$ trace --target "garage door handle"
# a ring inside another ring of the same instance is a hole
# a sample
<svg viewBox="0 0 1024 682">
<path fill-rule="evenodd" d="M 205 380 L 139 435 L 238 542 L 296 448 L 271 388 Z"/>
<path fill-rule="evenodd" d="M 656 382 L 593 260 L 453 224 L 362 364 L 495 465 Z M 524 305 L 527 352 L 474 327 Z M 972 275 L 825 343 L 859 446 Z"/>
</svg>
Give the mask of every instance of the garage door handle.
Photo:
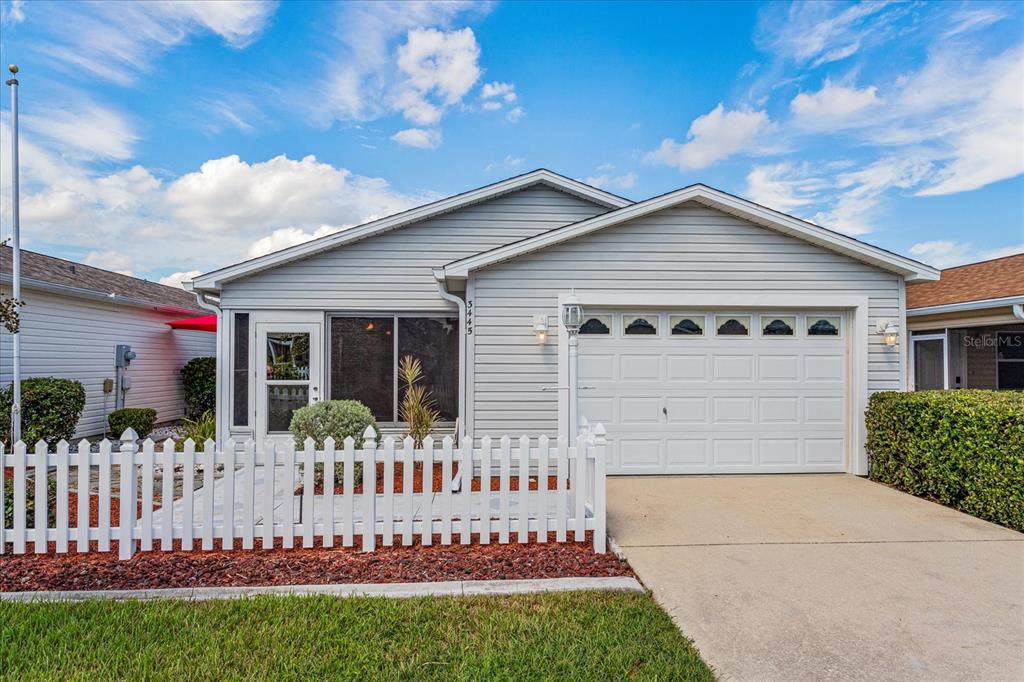
<svg viewBox="0 0 1024 682">
<path fill-rule="evenodd" d="M 663 407 L 662 409 L 663 415 L 667 417 L 667 407 Z"/>
</svg>

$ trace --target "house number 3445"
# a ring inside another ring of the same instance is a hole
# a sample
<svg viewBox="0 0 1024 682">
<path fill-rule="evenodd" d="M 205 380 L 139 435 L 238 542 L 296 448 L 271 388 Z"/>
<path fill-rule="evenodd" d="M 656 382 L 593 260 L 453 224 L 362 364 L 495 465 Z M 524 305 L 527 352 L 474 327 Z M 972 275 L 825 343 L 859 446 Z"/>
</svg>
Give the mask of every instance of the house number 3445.
<svg viewBox="0 0 1024 682">
<path fill-rule="evenodd" d="M 474 315 L 473 301 L 468 299 L 466 309 L 466 335 L 473 335 L 473 313 Z"/>
</svg>

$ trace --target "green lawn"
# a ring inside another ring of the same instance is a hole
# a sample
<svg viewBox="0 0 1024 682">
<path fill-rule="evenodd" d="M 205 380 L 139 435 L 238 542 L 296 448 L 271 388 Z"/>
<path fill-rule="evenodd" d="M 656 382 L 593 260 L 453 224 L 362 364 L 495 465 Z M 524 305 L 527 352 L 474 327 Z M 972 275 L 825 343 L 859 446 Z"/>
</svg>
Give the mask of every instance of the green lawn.
<svg viewBox="0 0 1024 682">
<path fill-rule="evenodd" d="M 713 680 L 713 674 L 660 608 L 645 594 L 582 592 L 511 597 L 387 599 L 380 598 L 278 597 L 195 603 L 166 601 L 15 604 L 0 602 L 0 677 L 7 679 L 257 679 L 310 678 L 408 680 L 501 680 L 540 679 L 579 680 Z"/>
</svg>

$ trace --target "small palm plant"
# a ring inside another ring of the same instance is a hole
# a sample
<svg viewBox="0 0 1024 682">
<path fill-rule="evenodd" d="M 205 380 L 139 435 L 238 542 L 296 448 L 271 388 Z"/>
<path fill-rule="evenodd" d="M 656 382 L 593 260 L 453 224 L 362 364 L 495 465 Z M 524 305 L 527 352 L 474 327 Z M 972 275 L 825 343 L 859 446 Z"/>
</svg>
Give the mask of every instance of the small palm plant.
<svg viewBox="0 0 1024 682">
<path fill-rule="evenodd" d="M 430 392 L 421 383 L 423 376 L 421 361 L 407 354 L 401 360 L 399 366 L 399 376 L 405 387 L 405 391 L 399 409 L 401 419 L 407 423 L 407 434 L 414 439 L 416 447 L 421 447 L 424 438 L 432 432 L 440 418 L 440 414 L 435 408 L 435 401 Z"/>
</svg>

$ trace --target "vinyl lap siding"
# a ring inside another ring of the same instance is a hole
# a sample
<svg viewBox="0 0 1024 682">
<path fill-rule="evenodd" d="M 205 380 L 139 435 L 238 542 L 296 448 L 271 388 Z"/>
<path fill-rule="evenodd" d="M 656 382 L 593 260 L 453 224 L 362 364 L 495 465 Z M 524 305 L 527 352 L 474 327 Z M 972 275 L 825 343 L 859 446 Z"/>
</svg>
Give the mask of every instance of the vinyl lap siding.
<svg viewBox="0 0 1024 682">
<path fill-rule="evenodd" d="M 108 304 L 29 290 L 24 295 L 27 305 L 21 309 L 22 377 L 51 376 L 79 380 L 86 389 L 86 406 L 76 432 L 76 437 L 100 434 L 107 428 L 106 415 L 115 408 L 114 394 L 103 394 L 103 379 L 115 377 L 114 358 L 116 344 L 130 344 L 138 355 L 128 370 L 134 384 L 125 397 L 127 407 L 151 407 L 157 409 L 158 422 L 174 420 L 183 416 L 184 402 L 179 370 L 191 357 L 215 355 L 215 334 L 173 330 L 165 323 L 186 315 L 170 315 L 140 308 Z M 5 386 L 12 381 L 12 352 L 11 335 L 4 330 L 0 334 L 0 380 Z"/>
<path fill-rule="evenodd" d="M 394 230 L 225 284 L 222 291 L 221 304 L 223 308 L 242 309 L 285 308 L 289 309 L 438 311 L 455 307 L 439 296 L 431 270 L 453 261 L 605 212 L 605 208 L 545 186 L 535 186 L 477 204 L 416 224 Z"/>
<path fill-rule="evenodd" d="M 880 319 L 900 320 L 900 277 L 707 207 L 690 204 L 644 217 L 473 273 L 470 288 L 475 311 L 472 369 L 474 435 L 480 436 L 506 433 L 557 434 L 557 392 L 540 390 L 557 384 L 557 337 L 553 332 L 545 345 L 536 343 L 530 323 L 535 314 L 548 313 L 554 325 L 559 292 L 595 290 L 664 293 L 746 293 L 762 295 L 781 292 L 857 294 L 869 296 L 869 330 Z M 901 388 L 899 354 L 886 348 L 880 334 L 869 335 L 869 391 Z"/>
</svg>

